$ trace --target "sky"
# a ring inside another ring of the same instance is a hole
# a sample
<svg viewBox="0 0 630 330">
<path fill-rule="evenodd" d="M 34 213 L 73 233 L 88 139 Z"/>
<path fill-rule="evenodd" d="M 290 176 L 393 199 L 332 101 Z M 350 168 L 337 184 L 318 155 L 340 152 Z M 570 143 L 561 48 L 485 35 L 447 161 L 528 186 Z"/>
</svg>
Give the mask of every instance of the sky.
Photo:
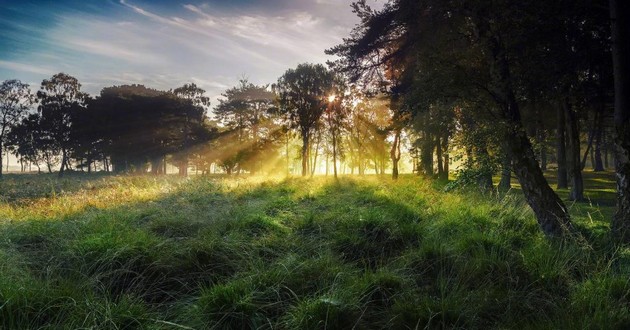
<svg viewBox="0 0 630 330">
<path fill-rule="evenodd" d="M 213 104 L 224 90 L 234 86 L 244 77 L 256 84 L 272 84 L 288 69 L 305 62 L 322 63 L 333 58 L 324 54 L 324 50 L 342 42 L 358 21 L 350 7 L 351 0 L 125 0 L 0 0 L 0 80 L 17 79 L 30 84 L 35 91 L 43 80 L 61 71 L 78 78 L 84 91 L 97 96 L 103 87 L 115 85 L 140 84 L 156 89 L 167 90 L 192 82 L 205 89 Z"/>
</svg>

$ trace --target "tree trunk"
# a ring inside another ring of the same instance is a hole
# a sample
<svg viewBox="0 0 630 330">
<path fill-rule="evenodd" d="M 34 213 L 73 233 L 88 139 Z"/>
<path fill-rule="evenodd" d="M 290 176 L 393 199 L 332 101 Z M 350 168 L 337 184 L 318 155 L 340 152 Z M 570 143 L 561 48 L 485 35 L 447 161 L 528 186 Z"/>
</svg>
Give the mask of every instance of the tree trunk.
<svg viewBox="0 0 630 330">
<path fill-rule="evenodd" d="M 3 173 L 3 147 L 1 139 L 0 140 L 0 178 L 2 177 Z M 7 160 L 7 165 L 8 163 L 8 158 Z M 8 168 L 7 171 L 8 173 Z"/>
<path fill-rule="evenodd" d="M 574 230 L 566 207 L 563 202 L 550 187 L 543 174 L 536 159 L 531 143 L 524 130 L 521 119 L 520 111 L 512 88 L 508 60 L 500 39 L 491 34 L 488 38 L 488 44 L 491 54 L 490 72 L 492 79 L 495 98 L 502 109 L 507 122 L 506 141 L 509 145 L 513 156 L 513 169 L 518 179 L 525 197 L 535 215 L 539 225 L 544 233 L 550 237 L 562 236 Z"/>
<path fill-rule="evenodd" d="M 307 176 L 309 168 L 308 164 L 309 162 L 309 133 L 304 131 L 302 133 L 303 146 L 302 147 L 302 177 Z"/>
<path fill-rule="evenodd" d="M 313 161 L 311 165 L 311 171 L 310 176 L 313 177 L 317 167 L 317 160 L 319 153 L 319 149 L 321 141 L 321 132 L 319 132 L 317 138 L 317 142 L 314 149 L 315 150 L 315 154 L 313 157 Z"/>
<path fill-rule="evenodd" d="M 183 156 L 184 158 L 179 162 L 178 171 L 179 175 L 185 177 L 188 175 L 188 156 L 187 154 Z"/>
<path fill-rule="evenodd" d="M 501 192 L 506 192 L 511 189 L 511 175 L 512 167 L 511 165 L 512 161 L 512 157 L 509 146 L 505 143 L 503 147 L 503 152 L 501 172 L 501 177 L 500 181 L 498 185 L 498 190 Z"/>
<path fill-rule="evenodd" d="M 583 170 L 586 166 L 587 157 L 588 157 L 590 153 L 591 158 L 591 165 L 594 166 L 594 162 L 592 150 L 593 143 L 595 135 L 595 132 L 597 128 L 599 119 L 599 114 L 596 112 L 594 115 L 592 126 L 588 133 L 587 147 L 581 161 L 581 169 Z M 579 135 L 579 131 L 578 129 L 578 133 Z"/>
<path fill-rule="evenodd" d="M 536 139 L 539 148 L 538 152 L 538 157 L 540 165 L 542 171 L 547 171 L 547 153 L 545 139 L 546 141 L 546 136 L 544 127 L 544 123 L 542 119 L 542 114 L 540 114 L 540 111 L 537 111 Z M 539 109 L 539 107 L 536 108 Z"/>
<path fill-rule="evenodd" d="M 612 36 L 612 51 L 614 74 L 615 102 L 614 122 L 615 128 L 615 157 L 617 192 L 617 209 L 612 221 L 612 232 L 617 239 L 623 242 L 630 242 L 630 42 L 630 2 L 626 0 L 610 0 L 610 9 Z"/>
<path fill-rule="evenodd" d="M 434 144 L 432 139 L 431 134 L 426 131 L 424 133 L 424 139 L 422 144 L 421 153 L 421 163 L 424 174 L 428 176 L 433 176 L 433 152 Z"/>
<path fill-rule="evenodd" d="M 556 138 L 557 142 L 557 189 L 564 189 L 568 188 L 567 158 L 566 157 L 566 118 L 564 108 L 559 104 L 557 108 L 557 134 Z"/>
<path fill-rule="evenodd" d="M 568 99 L 564 99 L 563 106 L 565 110 L 567 120 L 568 154 L 568 172 L 571 183 L 571 189 L 569 195 L 569 200 L 576 201 L 580 201 L 584 199 L 583 192 L 582 165 L 580 161 L 580 142 L 577 115 L 571 106 Z"/>
<path fill-rule="evenodd" d="M 442 155 L 442 148 L 440 136 L 438 135 L 436 139 L 436 157 L 438 162 L 437 166 L 438 172 L 438 179 L 442 180 L 444 176 L 444 165 Z"/>
<path fill-rule="evenodd" d="M 335 133 L 334 132 L 332 137 L 333 139 L 333 166 L 334 178 L 337 179 L 337 138 Z"/>
<path fill-rule="evenodd" d="M 156 176 L 160 174 L 162 168 L 161 159 L 163 158 L 159 157 L 158 157 L 151 159 L 151 174 Z"/>
<path fill-rule="evenodd" d="M 478 159 L 482 160 L 478 165 L 482 167 L 481 175 L 477 178 L 478 182 L 477 183 L 479 187 L 482 191 L 488 191 L 492 190 L 493 186 L 492 178 L 492 174 L 489 170 L 485 168 L 489 163 L 489 159 L 490 157 L 487 149 L 484 145 L 484 147 L 478 148 L 477 151 Z"/>
<path fill-rule="evenodd" d="M 286 138 L 286 176 L 288 177 L 290 174 L 290 161 L 289 142 L 289 135 L 287 131 Z"/>
<path fill-rule="evenodd" d="M 444 141 L 442 145 L 443 151 L 443 155 L 444 161 L 443 165 L 444 171 L 443 175 L 442 180 L 448 180 L 449 176 L 449 169 L 450 171 L 449 164 L 450 160 L 449 151 L 449 135 L 444 135 Z"/>
<path fill-rule="evenodd" d="M 59 172 L 58 175 L 59 178 L 63 177 L 64 171 L 66 164 L 66 160 L 67 154 L 65 149 L 62 149 L 62 159 Z"/>
<path fill-rule="evenodd" d="M 397 180 L 399 176 L 398 163 L 400 159 L 401 155 L 400 150 L 400 142 L 401 132 L 400 128 L 395 130 L 394 140 L 390 151 L 390 155 L 392 162 L 392 178 L 393 180 Z"/>
<path fill-rule="evenodd" d="M 609 167 L 609 148 L 607 138 L 605 138 L 604 141 L 603 151 L 604 151 L 603 159 L 604 163 L 604 169 L 608 169 Z"/>
<path fill-rule="evenodd" d="M 603 127 L 603 112 L 600 116 L 600 119 L 596 128 L 595 135 L 594 159 L 594 164 L 593 169 L 595 172 L 599 172 L 604 171 L 601 148 L 602 150 L 602 137 L 604 128 Z"/>
</svg>

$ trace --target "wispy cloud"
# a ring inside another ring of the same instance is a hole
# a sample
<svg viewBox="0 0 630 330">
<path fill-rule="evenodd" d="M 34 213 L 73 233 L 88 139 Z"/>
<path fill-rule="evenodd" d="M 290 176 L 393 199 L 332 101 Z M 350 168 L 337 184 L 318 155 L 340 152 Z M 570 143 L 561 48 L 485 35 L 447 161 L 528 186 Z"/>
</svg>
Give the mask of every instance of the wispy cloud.
<svg viewBox="0 0 630 330">
<path fill-rule="evenodd" d="M 0 60 L 0 68 L 2 68 L 13 71 L 18 72 L 32 73 L 36 74 L 47 75 L 53 74 L 54 71 L 48 68 L 36 66 L 29 64 L 17 62 Z"/>
<path fill-rule="evenodd" d="M 303 62 L 323 62 L 328 59 L 323 50 L 340 42 L 348 33 L 354 23 L 347 1 L 317 0 L 264 0 L 246 7 L 217 0 L 208 0 L 204 3 L 162 4 L 158 6 L 144 0 L 119 0 L 111 13 L 96 14 L 68 11 L 55 14 L 56 25 L 46 29 L 40 37 L 46 40 L 47 47 L 27 54 L 16 63 L 0 54 L 0 76 L 3 69 L 30 73 L 29 79 L 37 81 L 62 70 L 77 77 L 93 95 L 108 85 L 140 83 L 154 88 L 165 89 L 173 88 L 192 81 L 208 91 L 208 95 L 217 96 L 238 82 L 239 77 L 248 76 L 252 82 L 259 84 L 272 83 L 287 69 Z M 28 22 L 17 23 L 28 26 Z"/>
<path fill-rule="evenodd" d="M 159 57 L 154 54 L 144 52 L 136 51 L 122 45 L 118 45 L 113 42 L 106 42 L 97 40 L 75 39 L 66 40 L 65 46 L 76 51 L 85 52 L 106 57 L 111 57 L 123 60 L 129 63 L 162 63 Z"/>
</svg>

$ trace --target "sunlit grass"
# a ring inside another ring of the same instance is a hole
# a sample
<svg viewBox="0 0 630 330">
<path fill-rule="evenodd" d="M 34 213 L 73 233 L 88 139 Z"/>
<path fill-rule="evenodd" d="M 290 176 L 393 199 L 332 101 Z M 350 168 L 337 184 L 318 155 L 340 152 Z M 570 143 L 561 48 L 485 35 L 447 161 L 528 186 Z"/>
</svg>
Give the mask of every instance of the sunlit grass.
<svg viewBox="0 0 630 330">
<path fill-rule="evenodd" d="M 212 177 L 94 176 L 74 175 L 59 181 L 51 176 L 8 176 L 3 178 L 0 207 L 0 328 L 145 328 L 158 329 L 329 328 L 527 328 L 624 327 L 630 318 L 626 301 L 630 271 L 630 252 L 607 245 L 608 214 L 611 207 L 586 202 L 569 205 L 576 223 L 586 235 L 589 244 L 549 241 L 542 235 L 528 207 L 517 194 L 444 193 L 441 184 L 406 174 L 395 182 L 380 176 L 326 178 Z"/>
</svg>

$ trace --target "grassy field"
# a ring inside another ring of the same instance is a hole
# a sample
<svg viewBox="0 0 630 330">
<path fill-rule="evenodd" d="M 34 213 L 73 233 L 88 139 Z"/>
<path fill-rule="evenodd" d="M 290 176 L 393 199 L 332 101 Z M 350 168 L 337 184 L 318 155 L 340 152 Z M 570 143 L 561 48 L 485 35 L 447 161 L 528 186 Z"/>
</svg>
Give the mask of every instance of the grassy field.
<svg viewBox="0 0 630 330">
<path fill-rule="evenodd" d="M 0 329 L 349 329 L 420 329 L 447 328 L 576 329 L 580 328 L 625 329 L 630 328 L 630 252 L 615 247 L 608 242 L 608 222 L 613 209 L 611 174 L 586 174 L 589 202 L 569 204 L 575 221 L 589 242 L 551 242 L 542 236 L 531 213 L 516 193 L 500 197 L 469 192 L 444 192 L 440 184 L 405 175 L 398 182 L 376 177 L 354 178 L 275 179 L 146 177 L 72 176 L 59 180 L 52 176 L 9 175 L 0 180 Z"/>
</svg>

